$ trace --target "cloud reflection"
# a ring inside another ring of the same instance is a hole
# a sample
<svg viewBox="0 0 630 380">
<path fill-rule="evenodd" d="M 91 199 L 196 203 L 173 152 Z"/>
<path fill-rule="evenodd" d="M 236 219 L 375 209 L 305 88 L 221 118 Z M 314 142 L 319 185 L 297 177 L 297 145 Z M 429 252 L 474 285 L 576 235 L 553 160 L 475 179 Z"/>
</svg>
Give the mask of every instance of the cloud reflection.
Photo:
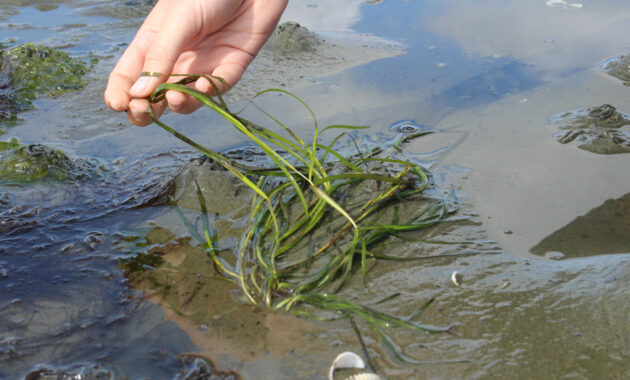
<svg viewBox="0 0 630 380">
<path fill-rule="evenodd" d="M 484 56 L 510 56 L 535 65 L 538 69 L 567 72 L 595 65 L 612 56 L 627 52 L 629 45 L 626 37 L 630 31 L 630 9 L 625 1 L 612 0 L 586 4 L 581 8 L 548 7 L 544 1 L 515 1 L 493 0 L 481 2 L 477 0 L 464 0 L 455 2 L 438 2 L 434 6 L 442 8 L 441 14 L 436 17 L 434 12 L 428 12 L 432 16 L 423 20 L 432 32 L 455 39 L 467 53 Z"/>
<path fill-rule="evenodd" d="M 350 30 L 352 26 L 359 22 L 361 18 L 360 6 L 365 0 L 346 0 L 342 1 L 336 0 L 290 0 L 286 10 L 283 15 L 281 22 L 288 21 L 295 21 L 311 30 L 320 31 L 333 31 L 337 32 Z"/>
</svg>

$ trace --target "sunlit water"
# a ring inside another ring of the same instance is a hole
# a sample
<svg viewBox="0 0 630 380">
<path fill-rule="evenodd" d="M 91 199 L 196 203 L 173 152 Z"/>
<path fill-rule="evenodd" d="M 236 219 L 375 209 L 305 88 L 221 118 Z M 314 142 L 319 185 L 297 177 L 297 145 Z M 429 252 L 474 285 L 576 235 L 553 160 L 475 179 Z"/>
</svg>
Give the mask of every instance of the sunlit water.
<svg viewBox="0 0 630 380">
<path fill-rule="evenodd" d="M 603 61 L 630 52 L 630 10 L 625 1 L 572 2 L 518 1 L 353 1 L 292 1 L 284 17 L 336 39 L 344 33 L 369 33 L 380 39 L 365 44 L 377 52 L 335 62 L 311 57 L 306 65 L 279 62 L 276 74 L 270 59 L 262 55 L 247 74 L 234 100 L 270 85 L 293 90 L 310 105 L 322 123 L 370 124 L 369 140 L 380 141 L 391 134 L 390 126 L 407 120 L 439 131 L 410 143 L 415 158 L 431 169 L 443 193 L 456 193 L 462 207 L 454 221 L 427 232 L 426 240 L 446 240 L 457 244 L 398 243 L 389 248 L 402 255 L 453 255 L 412 265 L 380 264 L 371 271 L 369 288 L 363 291 L 358 277 L 343 295 L 406 317 L 433 296 L 437 301 L 421 315 L 421 323 L 454 327 L 455 335 L 419 335 L 396 329 L 389 334 L 409 364 L 394 356 L 380 337 L 364 327 L 364 339 L 376 370 L 386 378 L 624 378 L 630 376 L 630 261 L 629 154 L 599 155 L 557 142 L 549 118 L 562 112 L 609 104 L 630 113 L 629 88 L 600 70 Z M 166 256 L 176 272 L 170 280 L 176 292 L 196 291 L 185 305 L 177 305 L 153 283 L 126 279 L 118 259 L 127 256 L 130 237 L 141 239 L 157 225 L 173 232 L 164 244 L 189 234 L 185 226 L 170 207 L 150 206 L 167 181 L 196 153 L 155 127 L 130 127 L 125 117 L 107 110 L 101 98 L 108 74 L 150 7 L 149 1 L 62 0 L 53 2 L 14 0 L 0 3 L 0 40 L 15 39 L 17 43 L 35 42 L 65 49 L 78 57 L 99 57 L 83 91 L 43 100 L 1 139 L 16 137 L 23 143 L 39 143 L 61 148 L 73 157 L 95 158 L 106 168 L 100 178 L 75 184 L 44 183 L 0 187 L 0 378 L 18 379 L 40 368 L 76 373 L 110 372 L 117 378 L 183 378 L 193 365 L 177 355 L 196 351 L 224 370 L 236 369 L 246 378 L 323 378 L 335 355 L 348 349 L 363 354 L 353 329 L 345 322 L 318 323 L 238 304 L 208 273 L 213 269 L 190 248 L 186 256 L 175 250 Z M 220 151 L 238 146 L 243 138 L 211 114 L 201 110 L 193 115 L 164 117 L 192 137 Z M 310 128 L 306 113 L 271 96 L 260 103 L 308 137 Z M 449 281 L 453 270 L 463 275 L 460 287 Z M 399 295 L 384 303 L 376 302 L 393 294 Z"/>
</svg>

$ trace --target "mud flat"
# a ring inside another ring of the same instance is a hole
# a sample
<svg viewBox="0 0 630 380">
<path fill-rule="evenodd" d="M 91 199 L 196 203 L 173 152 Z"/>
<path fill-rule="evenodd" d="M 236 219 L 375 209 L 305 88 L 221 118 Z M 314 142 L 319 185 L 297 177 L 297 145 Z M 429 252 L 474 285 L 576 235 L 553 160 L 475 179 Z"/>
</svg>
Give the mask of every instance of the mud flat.
<svg viewBox="0 0 630 380">
<path fill-rule="evenodd" d="M 241 80 L 227 95 L 227 100 L 234 101 L 246 99 L 254 95 L 262 89 L 287 86 L 294 88 L 318 81 L 318 77 L 330 75 L 377 60 L 396 56 L 404 53 L 405 48 L 402 44 L 370 35 L 353 32 L 319 32 L 311 31 L 295 22 L 287 22 L 278 26 L 275 33 L 259 53 Z"/>
<path fill-rule="evenodd" d="M 472 194 L 488 234 L 509 252 L 527 256 L 530 250 L 548 235 L 568 224 L 577 217 L 603 204 L 606 200 L 619 198 L 628 192 L 630 172 L 619 169 L 627 166 L 627 154 L 602 155 L 583 150 L 572 144 L 560 145 L 552 135 L 558 131 L 549 121 L 549 117 L 562 111 L 600 104 L 618 104 L 620 109 L 629 109 L 628 88 L 601 77 L 608 74 L 591 71 L 577 74 L 560 83 L 556 82 L 543 85 L 532 91 L 508 96 L 481 109 L 476 108 L 456 113 L 442 121 L 437 128 L 460 131 L 468 136 L 458 147 L 447 154 L 444 163 L 458 165 L 472 170 L 463 188 Z"/>
</svg>

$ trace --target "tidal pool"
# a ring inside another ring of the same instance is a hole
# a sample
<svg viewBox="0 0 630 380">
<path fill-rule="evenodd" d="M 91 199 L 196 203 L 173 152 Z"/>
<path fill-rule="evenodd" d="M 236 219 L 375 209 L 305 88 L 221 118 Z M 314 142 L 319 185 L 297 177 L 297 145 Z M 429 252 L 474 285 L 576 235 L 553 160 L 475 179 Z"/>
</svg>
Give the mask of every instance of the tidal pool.
<svg viewBox="0 0 630 380">
<path fill-rule="evenodd" d="M 305 52 L 264 50 L 229 99 L 238 110 L 249 96 L 269 86 L 293 91 L 310 105 L 321 124 L 371 125 L 372 129 L 357 135 L 358 144 L 384 143 L 401 125 L 435 131 L 408 144 L 413 159 L 432 171 L 436 189 L 459 207 L 447 221 L 413 236 L 414 241 L 392 241 L 386 249 L 402 257 L 440 256 L 432 259 L 378 264 L 370 268 L 366 287 L 358 275 L 340 293 L 344 297 L 385 312 L 408 318 L 429 299 L 436 299 L 416 320 L 435 326 L 452 326 L 452 334 L 419 334 L 400 329 L 387 330 L 394 351 L 383 337 L 356 319 L 366 351 L 349 321 L 322 322 L 275 312 L 243 303 L 232 285 L 219 278 L 176 211 L 162 198 L 171 180 L 197 153 L 154 126 L 138 129 L 103 105 L 102 95 L 109 72 L 151 7 L 151 1 L 95 0 L 11 0 L 0 3 L 0 43 L 33 43 L 58 48 L 80 58 L 98 57 L 79 91 L 33 100 L 34 109 L 18 114 L 23 122 L 6 129 L 0 140 L 59 150 L 77 162 L 98 162 L 98 174 L 74 181 L 39 180 L 26 183 L 0 183 L 0 378 L 14 379 L 74 376 L 78 378 L 181 379 L 214 378 L 278 379 L 324 379 L 334 357 L 345 350 L 363 355 L 385 379 L 501 378 L 630 378 L 630 223 L 628 154 L 598 154 L 556 141 L 552 115 L 610 104 L 627 113 L 630 109 L 630 90 L 616 65 L 614 75 L 605 70 L 607 62 L 627 62 L 630 11 L 625 0 L 573 3 L 534 1 L 370 1 L 292 0 L 282 21 L 296 21 L 330 44 Z M 194 139 L 220 151 L 240 150 L 247 141 L 212 113 L 203 110 L 187 116 L 167 114 L 164 119 Z M 313 131 L 308 113 L 277 95 L 260 98 L 259 105 L 309 139 Z M 242 221 L 238 202 L 218 205 L 225 230 L 239 231 Z M 240 236 L 227 233 L 220 241 L 222 250 L 234 249 Z M 199 212 L 185 208 L 182 212 L 199 227 Z M 449 279 L 456 270 L 461 276 L 458 286 Z M 248 110 L 248 118 L 262 118 L 261 114 Z"/>
</svg>

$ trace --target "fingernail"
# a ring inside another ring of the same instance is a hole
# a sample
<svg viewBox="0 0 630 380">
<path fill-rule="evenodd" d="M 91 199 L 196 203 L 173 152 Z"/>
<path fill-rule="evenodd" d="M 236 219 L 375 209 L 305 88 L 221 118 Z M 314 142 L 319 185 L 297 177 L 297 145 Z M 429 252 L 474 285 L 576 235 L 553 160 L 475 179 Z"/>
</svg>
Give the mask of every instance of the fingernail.
<svg viewBox="0 0 630 380">
<path fill-rule="evenodd" d="M 134 110 L 130 110 L 131 114 L 132 117 L 136 120 L 140 119 L 142 117 L 142 113 L 139 113 Z"/>
<path fill-rule="evenodd" d="M 137 96 L 141 96 L 145 94 L 146 90 L 150 84 L 151 78 L 146 76 L 142 76 L 138 78 L 138 79 L 131 88 L 130 91 L 131 95 Z"/>
<path fill-rule="evenodd" d="M 143 109 L 138 110 L 137 107 L 130 107 L 130 111 L 133 118 L 137 120 L 141 120 L 146 118 L 148 113 L 148 110 L 141 110 Z"/>
</svg>

